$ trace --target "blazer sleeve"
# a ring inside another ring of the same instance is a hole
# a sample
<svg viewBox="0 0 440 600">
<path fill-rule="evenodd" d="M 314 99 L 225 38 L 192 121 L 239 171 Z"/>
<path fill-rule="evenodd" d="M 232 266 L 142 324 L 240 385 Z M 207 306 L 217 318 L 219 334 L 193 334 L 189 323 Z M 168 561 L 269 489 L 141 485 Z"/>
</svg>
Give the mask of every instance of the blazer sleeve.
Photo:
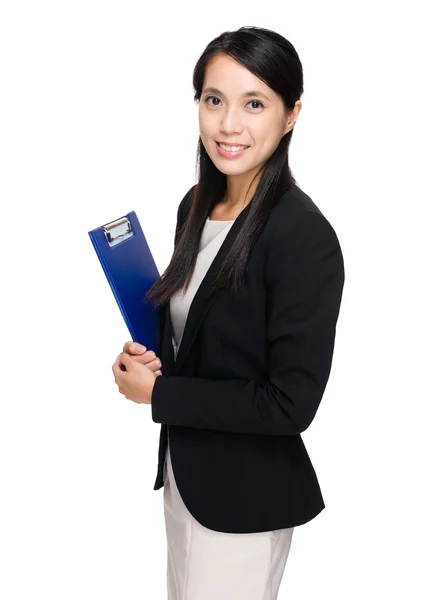
<svg viewBox="0 0 440 600">
<path fill-rule="evenodd" d="M 228 432 L 273 435 L 296 435 L 307 429 L 313 420 L 323 395 L 331 369 L 337 323 L 345 277 L 343 256 L 336 233 L 326 218 L 319 212 L 307 211 L 294 225 L 283 223 L 282 228 L 270 242 L 265 269 L 267 301 L 268 378 L 264 381 L 237 379 L 219 379 L 179 376 L 158 376 L 153 387 L 151 400 L 153 422 Z"/>
</svg>

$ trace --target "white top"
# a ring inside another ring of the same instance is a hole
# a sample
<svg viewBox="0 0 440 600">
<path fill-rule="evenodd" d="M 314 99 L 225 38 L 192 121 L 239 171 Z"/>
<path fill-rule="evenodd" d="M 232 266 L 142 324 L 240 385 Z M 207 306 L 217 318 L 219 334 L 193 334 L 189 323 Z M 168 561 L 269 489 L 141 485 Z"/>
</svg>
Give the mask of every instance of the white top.
<svg viewBox="0 0 440 600">
<path fill-rule="evenodd" d="M 174 360 L 176 358 L 182 337 L 188 313 L 195 294 L 199 286 L 227 235 L 235 220 L 225 221 L 219 221 L 211 220 L 208 216 L 201 237 L 196 265 L 191 279 L 186 294 L 181 290 L 172 296 L 170 300 L 170 313 L 173 331 Z"/>
<path fill-rule="evenodd" d="M 172 340 L 174 351 L 174 361 L 177 355 L 191 303 L 198 288 L 205 275 L 227 235 L 235 220 L 225 221 L 210 220 L 208 216 L 200 240 L 198 255 L 195 268 L 186 294 L 181 290 L 172 296 L 170 300 L 170 313 L 172 325 Z M 168 443 L 163 473 L 164 481 L 168 470 L 167 463 L 170 458 L 169 429 L 167 426 L 167 433 Z"/>
</svg>

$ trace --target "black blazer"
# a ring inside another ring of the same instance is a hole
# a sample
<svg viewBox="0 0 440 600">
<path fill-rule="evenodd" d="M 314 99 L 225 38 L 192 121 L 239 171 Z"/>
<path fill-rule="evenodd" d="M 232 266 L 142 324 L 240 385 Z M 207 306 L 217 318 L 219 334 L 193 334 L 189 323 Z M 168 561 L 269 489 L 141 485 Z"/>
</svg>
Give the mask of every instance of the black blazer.
<svg viewBox="0 0 440 600">
<path fill-rule="evenodd" d="M 154 490 L 162 488 L 168 426 L 173 470 L 178 488 L 185 505 L 198 522 L 212 530 L 229 533 L 253 533 L 297 526 L 314 518 L 325 506 L 316 474 L 300 434 L 311 424 L 319 405 L 330 374 L 337 322 L 345 276 L 342 252 L 334 229 L 308 195 L 295 185 L 279 197 L 250 255 L 245 283 L 239 293 L 222 291 L 208 299 L 208 291 L 233 240 L 238 236 L 251 203 L 244 208 L 233 224 L 193 298 L 175 364 L 169 303 L 161 307 L 160 352 L 163 375 L 156 379 L 151 398 L 152 420 L 161 424 L 158 467 Z M 194 185 L 179 204 L 175 243 L 188 214 L 194 194 Z"/>
</svg>

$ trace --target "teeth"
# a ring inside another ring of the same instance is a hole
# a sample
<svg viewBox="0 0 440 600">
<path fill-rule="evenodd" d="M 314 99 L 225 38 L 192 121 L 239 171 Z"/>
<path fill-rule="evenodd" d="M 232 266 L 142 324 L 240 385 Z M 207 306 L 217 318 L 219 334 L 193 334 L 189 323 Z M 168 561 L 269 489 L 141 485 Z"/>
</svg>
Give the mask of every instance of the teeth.
<svg viewBox="0 0 440 600">
<path fill-rule="evenodd" d="M 228 151 L 238 151 L 244 148 L 246 148 L 249 146 L 226 146 L 226 145 L 219 143 L 220 147 Z"/>
</svg>

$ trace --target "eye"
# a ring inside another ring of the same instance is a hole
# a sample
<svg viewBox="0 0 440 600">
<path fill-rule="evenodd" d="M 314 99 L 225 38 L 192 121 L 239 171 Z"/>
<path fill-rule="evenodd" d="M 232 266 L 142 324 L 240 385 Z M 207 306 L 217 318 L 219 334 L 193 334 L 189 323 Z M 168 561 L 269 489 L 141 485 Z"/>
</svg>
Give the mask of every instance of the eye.
<svg viewBox="0 0 440 600">
<path fill-rule="evenodd" d="M 256 100 L 252 100 L 248 103 L 256 103 L 262 105 L 260 106 L 264 108 L 264 106 L 260 101 Z"/>
<path fill-rule="evenodd" d="M 205 101 L 208 105 L 209 103 L 208 101 L 211 99 L 219 100 L 219 98 L 214 96 L 208 96 L 205 100 Z M 216 106 L 215 104 L 214 106 Z"/>
<path fill-rule="evenodd" d="M 207 102 L 211 99 L 219 100 L 219 98 L 215 96 L 209 96 L 205 98 L 205 103 L 209 105 L 209 102 Z M 260 104 L 263 109 L 264 107 L 263 103 L 258 100 L 252 100 L 247 103 L 247 104 L 254 103 Z M 218 106 L 218 104 L 211 104 L 211 106 Z"/>
</svg>

